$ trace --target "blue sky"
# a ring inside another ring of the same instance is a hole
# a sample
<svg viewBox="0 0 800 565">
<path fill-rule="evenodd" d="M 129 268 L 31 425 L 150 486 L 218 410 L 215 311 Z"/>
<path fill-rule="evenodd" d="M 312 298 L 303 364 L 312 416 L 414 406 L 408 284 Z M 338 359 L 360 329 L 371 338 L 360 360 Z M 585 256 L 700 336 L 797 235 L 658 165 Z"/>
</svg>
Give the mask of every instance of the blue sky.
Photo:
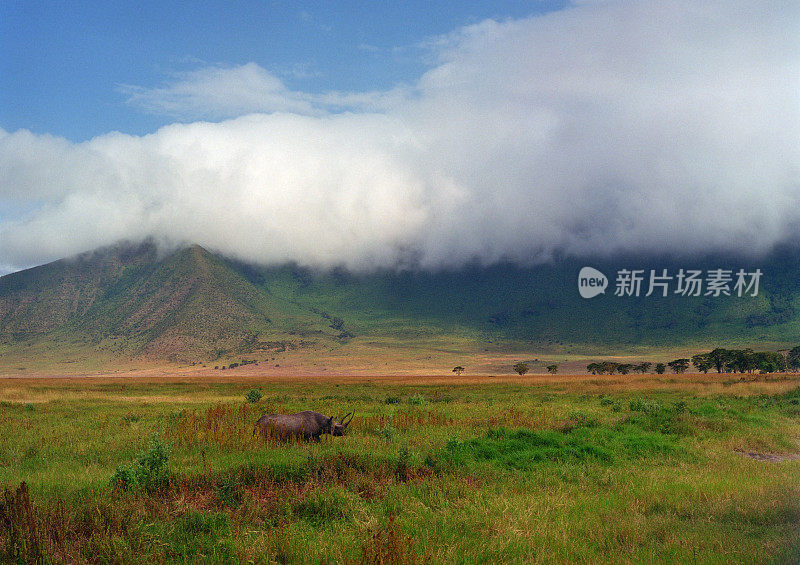
<svg viewBox="0 0 800 565">
<path fill-rule="evenodd" d="M 512 2 L 325 2 L 302 4 L 283 2 L 156 3 L 0 2 L 0 274 L 115 243 L 153 238 L 167 248 L 192 243 L 244 260 L 268 264 L 290 261 L 317 268 L 454 268 L 471 262 L 532 264 L 560 256 L 607 256 L 616 253 L 764 253 L 779 243 L 800 241 L 800 4 L 794 0 L 574 0 L 570 3 Z"/>
<path fill-rule="evenodd" d="M 236 66 L 252 62 L 282 79 L 290 87 L 308 92 L 385 90 L 417 79 L 430 62 L 425 43 L 459 28 L 491 17 L 500 20 L 522 17 L 563 7 L 564 2 L 498 1 L 307 2 L 263 1 L 185 3 L 156 1 L 118 2 L 55 2 L 11 1 L 0 3 L 0 127 L 8 131 L 24 128 L 37 133 L 51 133 L 77 142 L 113 130 L 144 135 L 171 121 L 168 117 L 152 115 L 127 103 L 119 85 L 157 87 L 177 73 L 210 65 Z"/>
</svg>

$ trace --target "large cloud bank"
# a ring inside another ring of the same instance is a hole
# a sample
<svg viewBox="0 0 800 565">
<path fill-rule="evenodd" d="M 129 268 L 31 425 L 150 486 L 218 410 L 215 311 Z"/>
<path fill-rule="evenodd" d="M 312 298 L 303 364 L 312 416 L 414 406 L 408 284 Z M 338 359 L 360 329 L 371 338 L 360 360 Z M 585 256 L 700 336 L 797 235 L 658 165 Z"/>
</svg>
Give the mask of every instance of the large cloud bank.
<svg viewBox="0 0 800 565">
<path fill-rule="evenodd" d="M 315 267 L 345 266 L 354 269 L 402 266 L 449 267 L 475 260 L 537 262 L 558 254 L 587 255 L 627 251 L 684 253 L 722 250 L 755 253 L 800 236 L 800 12 L 796 2 L 587 2 L 559 12 L 517 21 L 486 21 L 435 41 L 435 62 L 416 84 L 389 92 L 312 94 L 293 91 L 257 65 L 200 70 L 157 89 L 124 87 L 131 104 L 184 118 L 225 120 L 174 124 L 142 137 L 110 133 L 82 143 L 21 131 L 0 133 L 0 223 L 0 265 L 26 266 L 116 242 L 153 237 L 168 244 L 193 243 L 260 264 L 292 261 Z"/>
</svg>

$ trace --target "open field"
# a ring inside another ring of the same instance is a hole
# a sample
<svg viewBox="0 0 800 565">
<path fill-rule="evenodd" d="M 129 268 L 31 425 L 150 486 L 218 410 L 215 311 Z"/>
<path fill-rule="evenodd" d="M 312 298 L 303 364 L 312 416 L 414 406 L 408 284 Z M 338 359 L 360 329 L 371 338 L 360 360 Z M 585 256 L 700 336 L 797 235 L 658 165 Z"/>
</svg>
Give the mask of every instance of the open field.
<svg viewBox="0 0 800 565">
<path fill-rule="evenodd" d="M 191 370 L 170 374 L 150 369 L 127 377 L 0 378 L 0 487 L 8 490 L 0 503 L 0 548 L 6 558 L 33 559 L 41 555 L 52 561 L 382 563 L 611 562 L 794 563 L 800 554 L 800 375 L 508 375 L 492 377 L 478 375 L 288 376 L 247 367 L 247 373 Z M 346 438 L 324 437 L 320 444 L 278 444 L 251 435 L 253 422 L 264 412 L 295 412 L 305 408 L 339 416 L 353 409 L 357 414 Z M 245 393 L 255 388 L 264 396 L 256 403 L 245 402 Z"/>
<path fill-rule="evenodd" d="M 272 350 L 228 355 L 213 360 L 205 359 L 192 362 L 170 363 L 144 357 L 116 357 L 94 346 L 69 342 L 54 347 L 51 343 L 33 340 L 12 346 L 0 344 L 0 377 L 85 376 L 152 376 L 187 375 L 209 377 L 237 377 L 334 376 L 338 377 L 383 375 L 406 376 L 438 376 L 451 377 L 453 366 L 462 365 L 470 375 L 484 376 L 513 374 L 513 365 L 520 361 L 528 363 L 531 374 L 547 374 L 546 365 L 558 364 L 560 374 L 584 374 L 588 363 L 606 361 L 623 363 L 650 362 L 665 362 L 713 349 L 716 344 L 700 343 L 689 346 L 607 346 L 569 344 L 548 347 L 519 342 L 487 343 L 483 341 L 459 339 L 455 336 L 432 334 L 423 339 L 393 338 L 354 338 L 347 343 L 328 346 L 319 343 L 305 347 L 279 347 Z M 221 372 L 213 368 L 238 363 L 243 359 L 254 360 L 259 364 L 238 366 L 231 372 Z M 762 348 L 773 350 L 787 349 L 797 344 L 761 343 Z"/>
</svg>

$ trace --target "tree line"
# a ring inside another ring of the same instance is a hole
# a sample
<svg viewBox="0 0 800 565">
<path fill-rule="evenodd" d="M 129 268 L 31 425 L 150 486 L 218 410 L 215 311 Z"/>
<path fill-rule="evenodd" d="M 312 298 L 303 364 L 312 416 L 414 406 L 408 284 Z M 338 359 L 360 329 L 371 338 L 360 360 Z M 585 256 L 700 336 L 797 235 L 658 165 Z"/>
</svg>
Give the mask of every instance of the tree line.
<svg viewBox="0 0 800 565">
<path fill-rule="evenodd" d="M 587 364 L 587 371 L 593 374 L 609 374 L 650 373 L 651 367 L 656 374 L 664 374 L 668 368 L 675 373 L 684 373 L 692 366 L 699 372 L 707 373 L 712 369 L 719 373 L 770 373 L 792 371 L 800 371 L 800 345 L 785 352 L 761 351 L 754 351 L 750 348 L 742 349 L 736 349 L 716 348 L 709 352 L 696 354 L 690 358 L 681 358 L 665 363 L 653 363 L 649 362 L 633 363 L 619 363 L 608 361 Z"/>
</svg>

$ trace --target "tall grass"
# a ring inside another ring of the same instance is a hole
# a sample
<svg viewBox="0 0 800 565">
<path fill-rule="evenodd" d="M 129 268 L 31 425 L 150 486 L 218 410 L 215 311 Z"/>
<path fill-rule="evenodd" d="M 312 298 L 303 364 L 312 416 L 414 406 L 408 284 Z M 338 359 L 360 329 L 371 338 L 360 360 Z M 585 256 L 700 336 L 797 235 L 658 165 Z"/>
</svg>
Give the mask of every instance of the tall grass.
<svg viewBox="0 0 800 565">
<path fill-rule="evenodd" d="M 523 388 L 514 383 L 434 386 L 344 381 L 258 383 L 264 398 L 253 404 L 243 398 L 254 382 L 211 383 L 130 381 L 126 381 L 123 401 L 116 385 L 65 382 L 63 389 L 33 386 L 17 402 L 0 404 L 0 553 L 9 561 L 234 562 L 448 563 L 455 562 L 793 562 L 800 546 L 800 461 L 766 462 L 743 457 L 742 452 L 793 453 L 800 451 L 800 389 L 786 390 L 785 383 L 751 382 L 754 394 L 700 394 L 661 383 L 631 391 L 617 385 L 589 393 L 584 382 Z M 323 436 L 321 443 L 283 442 L 253 434 L 255 420 L 264 412 L 292 412 L 305 408 L 337 415 L 354 409 L 357 415 L 346 437 Z M 129 489 L 119 488 L 118 469 L 129 469 Z M 406 402 L 418 395 L 426 402 Z"/>
</svg>

